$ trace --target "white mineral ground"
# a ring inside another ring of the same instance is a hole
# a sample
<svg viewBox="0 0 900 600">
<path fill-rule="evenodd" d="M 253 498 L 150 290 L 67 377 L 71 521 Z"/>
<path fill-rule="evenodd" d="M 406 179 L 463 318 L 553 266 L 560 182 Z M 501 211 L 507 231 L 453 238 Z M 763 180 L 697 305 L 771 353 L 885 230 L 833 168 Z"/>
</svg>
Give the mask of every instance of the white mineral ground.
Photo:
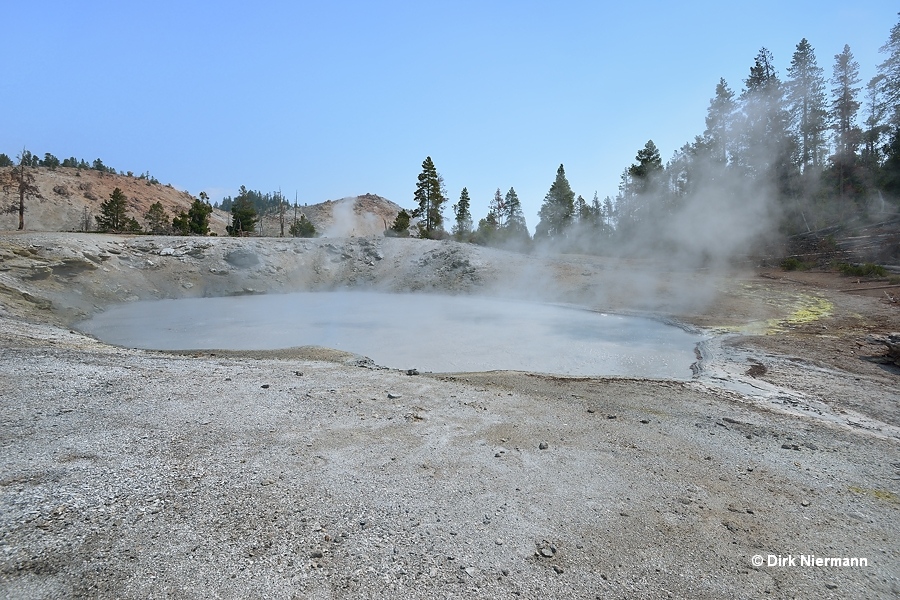
<svg viewBox="0 0 900 600">
<path fill-rule="evenodd" d="M 0 598 L 457 598 L 890 598 L 900 594 L 900 419 L 898 369 L 878 362 L 884 351 L 866 336 L 900 330 L 898 307 L 878 292 L 839 291 L 867 285 L 832 275 L 753 269 L 720 277 L 701 271 L 655 273 L 651 265 L 579 256 L 535 257 L 446 242 L 377 238 L 285 239 L 162 238 L 49 233 L 4 233 L 0 235 Z M 379 369 L 359 356 L 316 347 L 269 351 L 196 350 L 179 353 L 115 348 L 72 330 L 74 324 L 118 302 L 344 288 L 488 295 L 569 303 L 602 311 L 667 316 L 709 334 L 694 378 L 684 381 L 552 376 L 509 371 L 407 375 L 404 370 Z M 798 556 L 866 558 L 865 567 L 803 567 Z M 798 566 L 767 566 L 768 555 L 794 556 Z"/>
</svg>

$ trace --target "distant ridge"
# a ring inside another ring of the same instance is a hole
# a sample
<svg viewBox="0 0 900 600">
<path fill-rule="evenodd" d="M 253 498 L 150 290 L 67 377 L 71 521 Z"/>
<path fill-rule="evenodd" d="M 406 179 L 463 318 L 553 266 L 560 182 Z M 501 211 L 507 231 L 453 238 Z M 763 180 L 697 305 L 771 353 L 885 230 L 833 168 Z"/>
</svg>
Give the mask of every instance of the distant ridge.
<svg viewBox="0 0 900 600">
<path fill-rule="evenodd" d="M 190 193 L 140 177 L 110 173 L 89 169 L 36 167 L 31 170 L 42 199 L 26 198 L 25 229 L 31 231 L 83 231 L 87 220 L 90 231 L 97 227 L 93 217 L 99 214 L 101 203 L 108 199 L 115 188 L 121 189 L 128 199 L 128 216 L 133 216 L 142 226 L 146 226 L 144 216 L 152 204 L 160 202 L 170 218 L 189 209 L 195 198 Z M 319 235 L 330 237 L 381 235 L 393 222 L 402 207 L 376 194 L 367 194 L 298 207 L 298 216 L 301 211 L 314 225 Z M 215 208 L 210 217 L 210 232 L 220 236 L 227 235 L 226 227 L 231 221 L 231 214 Z M 256 235 L 280 236 L 281 228 L 277 217 L 270 215 L 262 219 Z M 18 202 L 16 190 L 0 188 L 0 211 Z M 0 212 L 0 230 L 15 230 L 18 226 L 18 214 Z M 294 217 L 294 211 L 291 207 L 286 214 L 285 234 Z M 11 167 L 0 168 L 0 179 L 4 180 Z"/>
</svg>

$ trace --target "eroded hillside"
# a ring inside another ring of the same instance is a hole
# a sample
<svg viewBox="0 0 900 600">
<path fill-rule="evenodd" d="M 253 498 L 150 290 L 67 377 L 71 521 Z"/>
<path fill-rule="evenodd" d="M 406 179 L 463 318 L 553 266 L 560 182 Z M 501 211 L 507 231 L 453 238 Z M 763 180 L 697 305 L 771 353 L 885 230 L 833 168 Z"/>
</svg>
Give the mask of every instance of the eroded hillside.
<svg viewBox="0 0 900 600">
<path fill-rule="evenodd" d="M 195 199 L 191 194 L 147 177 L 108 173 L 91 169 L 35 167 L 28 170 L 39 195 L 26 197 L 25 210 L 25 229 L 31 231 L 93 231 L 96 227 L 95 216 L 101 215 L 101 204 L 109 198 L 115 188 L 119 188 L 128 199 L 127 214 L 146 227 L 145 216 L 152 204 L 159 202 L 170 218 L 188 210 Z M 261 215 L 255 235 L 269 237 L 288 235 L 290 223 L 302 213 L 313 223 L 318 234 L 330 237 L 380 235 L 396 218 L 400 206 L 380 196 L 367 194 L 292 208 L 285 212 L 283 229 L 278 214 Z M 210 234 L 224 236 L 231 219 L 230 213 L 215 208 L 210 216 Z M 19 200 L 16 185 L 1 185 L 0 190 L 0 208 L 17 208 Z M 15 230 L 18 226 L 18 211 L 1 211 L 0 216 L 0 230 Z M 11 167 L 0 168 L 0 181 L 7 183 Z"/>
</svg>

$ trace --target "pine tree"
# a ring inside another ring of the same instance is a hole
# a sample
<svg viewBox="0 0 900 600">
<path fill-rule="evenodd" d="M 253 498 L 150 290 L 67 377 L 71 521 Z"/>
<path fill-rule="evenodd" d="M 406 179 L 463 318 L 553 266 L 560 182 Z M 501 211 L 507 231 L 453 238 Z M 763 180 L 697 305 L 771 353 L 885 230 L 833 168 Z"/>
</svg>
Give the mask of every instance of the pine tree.
<svg viewBox="0 0 900 600">
<path fill-rule="evenodd" d="M 57 169 L 61 164 L 58 158 L 50 153 L 45 153 L 44 159 L 40 161 L 40 166 L 48 167 L 52 170 Z"/>
<path fill-rule="evenodd" d="M 209 217 L 212 212 L 212 207 L 209 202 L 202 199 L 195 199 L 192 204 L 187 214 L 189 222 L 189 230 L 191 234 L 207 236 L 209 232 Z"/>
<path fill-rule="evenodd" d="M 612 227 L 614 219 L 616 215 L 616 210 L 613 201 L 610 196 L 606 196 L 603 202 L 603 213 L 606 220 L 606 226 Z"/>
<path fill-rule="evenodd" d="M 127 205 L 127 198 L 120 188 L 116 187 L 110 195 L 109 199 L 103 202 L 100 208 L 101 214 L 95 217 L 99 231 L 104 232 L 116 232 L 125 230 L 129 224 L 128 218 L 126 213 Z"/>
<path fill-rule="evenodd" d="M 885 146 L 885 158 L 880 171 L 880 179 L 884 190 L 900 196 L 900 21 L 891 28 L 888 41 L 878 50 L 888 55 L 884 62 L 878 65 L 878 74 L 883 77 L 880 83 L 881 95 L 884 102 L 888 128 L 889 143 Z"/>
<path fill-rule="evenodd" d="M 721 78 L 716 87 L 714 98 L 710 102 L 705 120 L 706 126 L 703 136 L 703 141 L 712 160 L 723 165 L 727 163 L 733 141 L 733 124 L 735 116 L 736 106 L 734 98 L 734 93 L 728 86 L 724 78 Z"/>
<path fill-rule="evenodd" d="M 466 187 L 461 190 L 459 202 L 452 207 L 455 217 L 455 223 L 451 232 L 458 241 L 466 241 L 472 232 L 473 222 L 470 209 L 470 199 L 468 191 Z"/>
<path fill-rule="evenodd" d="M 126 219 L 124 226 L 124 231 L 130 233 L 142 233 L 142 228 L 139 222 L 132 216 Z"/>
<path fill-rule="evenodd" d="M 860 90 L 859 65 L 854 58 L 849 45 L 845 45 L 841 54 L 836 54 L 832 80 L 833 86 L 832 118 L 834 123 L 836 154 L 847 157 L 855 154 L 859 144 L 860 134 L 855 122 L 860 105 L 857 99 Z"/>
<path fill-rule="evenodd" d="M 311 221 L 303 214 L 301 213 L 297 220 L 296 218 L 289 228 L 289 233 L 292 237 L 309 238 L 316 237 L 317 233 L 315 228 Z"/>
<path fill-rule="evenodd" d="M 590 209 L 582 195 L 578 195 L 574 203 L 574 218 L 579 223 L 587 223 L 590 219 Z"/>
<path fill-rule="evenodd" d="M 605 209 L 599 198 L 598 193 L 595 189 L 590 208 L 594 225 L 606 225 L 605 214 Z"/>
<path fill-rule="evenodd" d="M 887 120 L 888 116 L 886 104 L 883 99 L 883 89 L 882 84 L 884 76 L 879 74 L 872 78 L 866 86 L 866 100 L 865 104 L 867 114 L 863 136 L 862 162 L 873 174 L 881 166 L 884 158 L 883 147 L 883 138 L 891 131 Z"/>
<path fill-rule="evenodd" d="M 185 236 L 190 235 L 190 219 L 186 211 L 182 211 L 172 219 L 172 228 L 175 234 Z"/>
<path fill-rule="evenodd" d="M 164 234 L 168 233 L 170 224 L 169 217 L 163 206 L 160 202 L 154 202 L 149 208 L 144 218 L 147 223 L 147 228 L 150 234 Z"/>
<path fill-rule="evenodd" d="M 773 56 L 769 50 L 762 48 L 755 58 L 741 96 L 742 109 L 740 145 L 736 153 L 736 161 L 745 174 L 762 183 L 774 183 L 784 191 L 789 185 L 793 146 L 788 130 L 789 117 L 784 104 L 784 90 L 775 70 Z"/>
<path fill-rule="evenodd" d="M 615 201 L 615 210 L 617 214 L 617 232 L 622 233 L 627 232 L 634 227 L 640 218 L 632 181 L 628 168 L 625 168 L 620 176 L 618 191 Z"/>
<path fill-rule="evenodd" d="M 240 236 L 254 231 L 258 218 L 258 212 L 253 200 L 258 194 L 249 191 L 242 185 L 237 197 L 233 199 L 231 203 L 232 225 L 226 228 L 229 234 L 235 236 Z"/>
<path fill-rule="evenodd" d="M 493 244 L 497 238 L 499 229 L 496 215 L 493 211 L 489 211 L 486 217 L 480 220 L 477 229 L 473 235 L 473 239 L 475 243 L 483 245 Z"/>
<path fill-rule="evenodd" d="M 385 231 L 385 236 L 394 237 L 409 237 L 409 228 L 411 216 L 407 211 L 401 209 L 399 212 L 392 225 L 389 229 Z"/>
<path fill-rule="evenodd" d="M 530 238 L 524 214 L 516 191 L 511 187 L 505 196 L 504 201 L 504 219 L 505 223 L 504 227 L 509 237 L 524 239 Z"/>
<path fill-rule="evenodd" d="M 741 126 L 742 142 L 739 154 L 739 162 L 748 174 L 759 177 L 768 177 L 778 161 L 777 155 L 783 151 L 787 120 L 783 106 L 783 89 L 776 72 L 772 55 L 766 48 L 762 48 L 757 55 L 748 77 L 745 81 L 745 89 L 741 95 L 743 117 Z"/>
<path fill-rule="evenodd" d="M 809 167 L 819 168 L 823 166 L 826 142 L 824 133 L 827 129 L 827 113 L 825 103 L 825 82 L 822 68 L 818 66 L 814 49 L 804 37 L 798 44 L 790 66 L 787 71 L 789 79 L 786 85 L 788 110 L 791 116 L 791 126 L 799 145 L 798 166 L 801 172 L 805 172 Z"/>
<path fill-rule="evenodd" d="M 563 239 L 566 235 L 566 231 L 571 224 L 574 212 L 574 203 L 575 195 L 566 177 L 563 164 L 558 168 L 555 180 L 547 194 L 539 211 L 540 221 L 536 228 L 535 237 L 546 237 L 552 239 Z"/>
<path fill-rule="evenodd" d="M 493 198 L 489 204 L 489 212 L 495 216 L 496 224 L 498 228 L 502 228 L 504 225 L 506 212 L 504 206 L 504 199 L 502 194 L 500 188 L 497 188 Z"/>
<path fill-rule="evenodd" d="M 883 78 L 880 85 L 885 104 L 889 107 L 890 112 L 888 116 L 891 120 L 895 130 L 900 129 L 900 21 L 891 28 L 888 41 L 878 49 L 889 56 L 878 67 L 878 72 Z"/>
<path fill-rule="evenodd" d="M 634 192 L 639 195 L 648 193 L 653 190 L 656 177 L 662 172 L 663 167 L 659 151 L 655 144 L 652 140 L 648 140 L 644 147 L 636 155 L 636 162 L 628 168 L 634 187 Z"/>
<path fill-rule="evenodd" d="M 418 206 L 411 215 L 421 219 L 419 226 L 421 237 L 434 238 L 442 229 L 443 215 L 442 217 L 443 206 L 446 201 L 442 177 L 441 179 L 430 156 L 427 156 L 422 165 L 422 171 L 418 177 L 414 199 Z"/>
<path fill-rule="evenodd" d="M 835 134 L 835 154 L 832 159 L 837 187 L 839 195 L 854 194 L 860 191 L 855 171 L 857 156 L 857 152 L 862 136 L 861 132 L 855 123 L 860 104 L 857 98 L 860 90 L 859 65 L 854 58 L 849 46 L 845 44 L 842 53 L 835 55 L 832 81 L 832 117 Z"/>
</svg>

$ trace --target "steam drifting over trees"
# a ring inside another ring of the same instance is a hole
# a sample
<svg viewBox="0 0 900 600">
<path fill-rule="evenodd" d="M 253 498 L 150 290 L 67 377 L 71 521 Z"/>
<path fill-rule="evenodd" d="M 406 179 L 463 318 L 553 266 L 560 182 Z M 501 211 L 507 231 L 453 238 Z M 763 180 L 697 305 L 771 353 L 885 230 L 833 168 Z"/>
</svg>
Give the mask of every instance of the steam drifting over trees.
<svg viewBox="0 0 900 600">
<path fill-rule="evenodd" d="M 891 28 L 880 51 L 885 58 L 877 67 L 877 75 L 863 82 L 860 65 L 847 44 L 828 48 L 834 61 L 827 78 L 810 40 L 801 38 L 780 76 L 776 58 L 766 47 L 749 57 L 747 77 L 733 88 L 724 78 L 719 79 L 706 109 L 704 131 L 666 157 L 651 139 L 638 151 L 632 164 L 624 165 L 616 198 L 590 198 L 586 190 L 572 190 L 562 164 L 540 207 L 534 242 L 560 251 L 639 253 L 657 250 L 670 256 L 689 251 L 705 260 L 725 248 L 748 251 L 752 241 L 773 233 L 785 237 L 858 223 L 886 221 L 900 214 L 900 21 Z M 523 240 L 522 249 L 531 246 L 520 197 L 512 187 L 503 195 L 504 186 L 478 201 L 489 201 L 489 213 L 481 219 L 473 218 L 469 188 L 464 188 L 453 208 L 452 236 L 457 240 L 502 245 L 513 239 Z M 0 209 L 19 214 L 19 227 L 23 229 L 26 200 L 40 196 L 32 178 L 35 169 L 90 169 L 100 174 L 117 173 L 98 158 L 91 162 L 71 156 L 61 161 L 52 154 L 23 151 L 16 162 L 0 153 L 0 177 L 9 197 Z M 410 217 L 418 220 L 418 235 L 430 238 L 444 238 L 443 210 L 448 196 L 431 156 L 425 158 L 414 189 L 415 210 L 401 212 L 388 235 L 408 235 Z M 262 229 L 259 216 L 276 215 L 284 236 L 289 205 L 279 193 L 265 194 L 242 187 L 236 198 L 226 197 L 219 206 L 232 214 L 231 234 L 242 235 Z M 194 205 L 174 218 L 175 228 L 184 233 L 204 233 L 204 206 Z M 165 213 L 144 214 L 149 231 L 160 233 L 166 230 Z M 159 182 L 147 172 L 139 176 L 149 186 Z M 291 236 L 300 231 L 294 223 Z"/>
</svg>

